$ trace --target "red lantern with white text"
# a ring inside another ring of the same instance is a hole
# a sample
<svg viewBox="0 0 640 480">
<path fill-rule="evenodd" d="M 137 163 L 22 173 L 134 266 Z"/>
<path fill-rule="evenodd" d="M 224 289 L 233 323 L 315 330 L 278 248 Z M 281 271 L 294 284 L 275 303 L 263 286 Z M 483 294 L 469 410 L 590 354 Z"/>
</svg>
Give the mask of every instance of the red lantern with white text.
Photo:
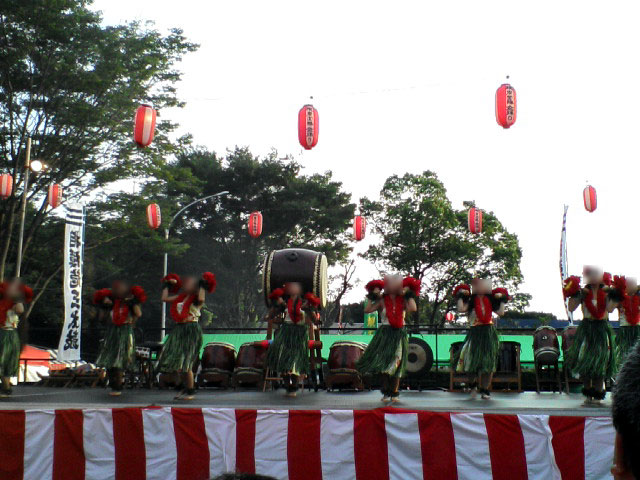
<svg viewBox="0 0 640 480">
<path fill-rule="evenodd" d="M 314 105 L 307 104 L 299 111 L 298 124 L 299 142 L 306 150 L 310 150 L 315 147 L 318 141 L 319 121 L 318 111 L 312 106 Z"/>
<path fill-rule="evenodd" d="M 62 187 L 57 184 L 53 184 L 49 186 L 48 193 L 48 203 L 51 208 L 57 208 L 60 204 L 62 200 Z"/>
<path fill-rule="evenodd" d="M 249 217 L 248 227 L 249 235 L 253 238 L 257 238 L 261 235 L 262 231 L 263 221 L 262 214 L 256 211 L 251 213 Z"/>
<path fill-rule="evenodd" d="M 364 239 L 366 234 L 366 218 L 360 215 L 355 215 L 353 222 L 353 233 L 355 241 L 360 241 Z"/>
<path fill-rule="evenodd" d="M 499 125 L 506 129 L 510 128 L 516 121 L 516 93 L 514 88 L 508 84 L 503 84 L 496 90 L 495 107 L 496 120 Z"/>
<path fill-rule="evenodd" d="M 597 197 L 595 188 L 589 185 L 583 190 L 583 197 L 585 209 L 589 212 L 595 211 L 597 207 Z"/>
<path fill-rule="evenodd" d="M 156 120 L 156 113 L 155 109 L 148 105 L 140 105 L 137 110 L 135 115 L 134 138 L 135 143 L 142 147 L 148 146 L 152 143 L 154 136 Z"/>
<path fill-rule="evenodd" d="M 449 312 L 446 313 L 445 318 L 446 322 L 451 323 L 453 323 L 455 319 L 455 317 L 454 313 L 449 311 Z"/>
<path fill-rule="evenodd" d="M 157 229 L 161 224 L 161 211 L 159 205 L 155 204 L 150 204 L 147 208 L 147 220 L 149 227 L 153 229 Z"/>
<path fill-rule="evenodd" d="M 5 199 L 11 196 L 13 184 L 13 177 L 9 174 L 2 174 L 0 177 L 0 197 Z"/>
<path fill-rule="evenodd" d="M 482 218 L 483 212 L 479 209 L 474 207 L 469 209 L 468 216 L 468 225 L 469 231 L 473 234 L 480 234 L 482 231 Z"/>
</svg>

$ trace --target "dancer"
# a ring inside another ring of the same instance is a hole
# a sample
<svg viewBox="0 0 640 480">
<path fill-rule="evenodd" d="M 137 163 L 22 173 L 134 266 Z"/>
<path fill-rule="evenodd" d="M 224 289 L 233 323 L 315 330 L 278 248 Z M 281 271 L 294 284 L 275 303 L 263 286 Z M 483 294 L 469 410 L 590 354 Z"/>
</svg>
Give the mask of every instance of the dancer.
<svg viewBox="0 0 640 480">
<path fill-rule="evenodd" d="M 455 298 L 458 312 L 467 315 L 470 328 L 455 365 L 457 371 L 476 375 L 476 379 L 471 385 L 471 392 L 474 397 L 480 391 L 482 399 L 489 399 L 491 379 L 496 368 L 499 348 L 499 337 L 493 321 L 493 312 L 500 316 L 504 314 L 506 304 L 510 298 L 507 290 L 503 288 L 492 289 L 491 280 L 483 279 L 473 279 L 471 286 L 464 284 L 455 288 L 453 294 Z"/>
<path fill-rule="evenodd" d="M 17 330 L 20 315 L 24 313 L 24 305 L 30 303 L 33 298 L 33 292 L 31 288 L 25 285 L 17 278 L 9 282 L 0 283 L 0 376 L 2 384 L 0 390 L 0 398 L 6 398 L 12 394 L 10 379 L 18 374 L 19 368 L 19 360 L 21 349 L 20 339 Z"/>
<path fill-rule="evenodd" d="M 282 377 L 288 397 L 295 397 L 301 377 L 309 373 L 310 367 L 309 341 L 315 341 L 315 336 L 313 324 L 314 312 L 320 305 L 320 299 L 311 293 L 303 294 L 302 284 L 295 282 L 289 282 L 282 288 L 275 289 L 270 297 L 274 306 L 274 318 L 279 318 L 278 311 L 284 312 L 284 317 L 275 337 L 267 352 L 267 365 L 269 369 Z"/>
<path fill-rule="evenodd" d="M 568 306 L 570 311 L 575 311 L 580 305 L 583 313 L 583 319 L 578 328 L 568 356 L 569 364 L 573 370 L 579 374 L 584 384 L 582 392 L 585 397 L 585 405 L 598 404 L 606 397 L 605 380 L 613 376 L 616 369 L 616 357 L 614 353 L 612 338 L 612 330 L 608 320 L 607 294 L 610 289 L 611 276 L 596 267 L 584 266 L 583 275 L 586 285 L 583 289 L 580 284 L 580 278 L 576 276 L 571 276 L 564 281 L 563 296 L 569 299 Z"/>
<path fill-rule="evenodd" d="M 101 319 L 107 316 L 111 317 L 105 338 L 96 362 L 97 366 L 106 369 L 111 389 L 110 396 L 121 396 L 124 380 L 124 373 L 132 367 L 135 361 L 135 348 L 134 329 L 136 321 L 142 316 L 141 306 L 146 300 L 146 294 L 143 288 L 139 286 L 129 287 L 128 283 L 120 281 L 115 281 L 112 289 L 102 289 L 95 292 L 93 301 L 100 309 L 99 315 Z"/>
<path fill-rule="evenodd" d="M 183 389 L 174 399 L 193 400 L 195 393 L 194 374 L 193 369 L 198 364 L 200 352 L 202 345 L 202 330 L 199 324 L 199 319 L 205 300 L 206 293 L 213 293 L 216 287 L 215 275 L 206 271 L 199 280 L 191 276 L 185 277 L 184 284 L 177 274 L 169 274 L 163 280 L 162 302 L 171 303 L 170 314 L 175 323 L 175 327 L 168 336 L 158 361 L 158 367 L 161 372 L 168 373 L 180 373 Z M 178 293 L 182 287 L 182 292 Z"/>
<path fill-rule="evenodd" d="M 640 336 L 640 296 L 637 281 L 634 277 L 615 276 L 612 287 L 609 293 L 608 311 L 611 312 L 617 308 L 619 316 L 619 327 L 615 339 L 618 365 L 622 365 L 627 354 L 634 345 Z"/>
<path fill-rule="evenodd" d="M 364 353 L 357 363 L 356 368 L 363 374 L 382 374 L 382 380 L 381 392 L 383 396 L 381 402 L 399 402 L 399 391 L 400 379 L 405 374 L 408 352 L 408 340 L 405 328 L 405 314 L 415 312 L 417 308 L 416 301 L 420 291 L 420 283 L 417 279 L 410 277 L 403 279 L 397 275 L 387 275 L 383 281 L 379 280 L 370 281 L 365 287 L 368 292 L 364 313 L 372 313 L 378 310 L 380 325 Z"/>
</svg>

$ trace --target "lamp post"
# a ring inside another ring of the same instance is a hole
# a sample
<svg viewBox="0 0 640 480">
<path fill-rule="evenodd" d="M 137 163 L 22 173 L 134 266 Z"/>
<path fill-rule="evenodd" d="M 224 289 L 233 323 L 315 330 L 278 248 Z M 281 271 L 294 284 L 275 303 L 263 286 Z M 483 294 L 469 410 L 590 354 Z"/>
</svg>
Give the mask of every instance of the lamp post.
<svg viewBox="0 0 640 480">
<path fill-rule="evenodd" d="M 182 208 L 172 217 L 164 231 L 165 236 L 165 240 L 169 240 L 170 229 L 174 221 L 187 209 L 193 205 L 213 198 L 228 194 L 228 191 L 223 191 L 197 199 Z M 163 301 L 162 306 L 161 333 L 161 336 L 164 337 L 166 326 L 166 305 Z M 165 250 L 163 262 L 163 279 L 168 273 L 168 252 Z"/>
<path fill-rule="evenodd" d="M 40 172 L 45 166 L 38 160 L 31 161 L 30 157 L 31 153 L 31 138 L 27 136 L 26 151 L 26 157 L 24 167 L 24 187 L 21 202 L 21 216 L 19 232 L 18 247 L 16 267 L 16 277 L 21 277 L 21 272 L 22 256 L 24 232 L 25 221 L 27 202 L 28 191 L 30 172 L 32 171 L 35 173 Z"/>
</svg>

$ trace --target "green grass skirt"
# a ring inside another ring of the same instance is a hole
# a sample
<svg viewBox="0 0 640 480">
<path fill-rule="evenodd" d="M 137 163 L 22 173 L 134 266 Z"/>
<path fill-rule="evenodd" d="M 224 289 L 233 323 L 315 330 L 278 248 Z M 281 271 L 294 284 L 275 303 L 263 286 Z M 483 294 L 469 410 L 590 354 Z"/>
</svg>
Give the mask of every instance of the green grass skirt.
<svg viewBox="0 0 640 480">
<path fill-rule="evenodd" d="M 579 325 L 572 345 L 568 355 L 569 364 L 574 372 L 578 373 L 582 378 L 610 378 L 616 373 L 616 357 L 613 346 L 612 337 L 613 332 L 608 321 L 604 320 L 591 320 L 585 319 Z"/>
<path fill-rule="evenodd" d="M 630 350 L 635 344 L 640 337 L 640 325 L 635 325 L 633 326 L 621 326 L 617 331 L 615 341 L 617 349 L 618 365 L 621 366 Z"/>
<path fill-rule="evenodd" d="M 16 329 L 0 329 L 0 377 L 9 377 L 16 376 L 19 370 L 19 360 L 21 349 L 19 335 Z"/>
<path fill-rule="evenodd" d="M 291 373 L 296 375 L 309 373 L 310 369 L 309 352 L 308 344 L 309 342 L 308 329 L 307 325 L 303 324 L 284 323 L 278 330 L 273 342 L 269 347 L 267 353 L 267 365 L 273 372 L 280 373 Z"/>
<path fill-rule="evenodd" d="M 474 326 L 470 328 L 464 344 L 456 361 L 456 371 L 475 374 L 490 373 L 496 370 L 499 347 L 499 338 L 494 324 Z"/>
<path fill-rule="evenodd" d="M 356 368 L 363 374 L 388 374 L 397 378 L 404 376 L 406 369 L 408 353 L 408 339 L 407 334 L 404 328 L 397 329 L 387 325 L 382 325 L 377 331 L 362 356 L 356 364 Z"/>
<path fill-rule="evenodd" d="M 203 341 L 202 330 L 198 322 L 177 323 L 169 335 L 164 345 L 158 361 L 158 370 L 164 373 L 179 372 L 187 372 L 192 370 L 199 360 L 199 356 Z"/>
<path fill-rule="evenodd" d="M 96 362 L 97 366 L 108 369 L 114 368 L 127 370 L 133 366 L 135 359 L 135 345 L 133 329 L 132 325 L 122 325 L 118 326 L 111 324 L 108 328 L 103 345 Z"/>
</svg>

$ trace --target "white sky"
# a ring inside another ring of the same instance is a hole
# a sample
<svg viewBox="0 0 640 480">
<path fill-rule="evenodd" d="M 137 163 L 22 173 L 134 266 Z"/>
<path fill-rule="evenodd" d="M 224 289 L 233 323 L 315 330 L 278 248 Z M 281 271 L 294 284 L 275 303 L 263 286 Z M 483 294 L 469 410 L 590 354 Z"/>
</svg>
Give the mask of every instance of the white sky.
<svg viewBox="0 0 640 480">
<path fill-rule="evenodd" d="M 160 112 L 181 124 L 181 133 L 192 133 L 196 142 L 220 153 L 236 145 L 249 146 L 254 154 L 265 154 L 275 147 L 282 156 L 292 153 L 308 172 L 331 170 L 356 200 L 362 196 L 376 197 L 388 175 L 434 170 L 446 186 L 453 203 L 460 208 L 463 200 L 475 200 L 479 207 L 494 211 L 507 228 L 518 235 L 523 252 L 522 269 L 526 280 L 521 290 L 534 295 L 531 308 L 563 315 L 558 267 L 559 241 L 563 203 L 569 204 L 568 233 L 570 272 L 580 274 L 583 263 L 598 264 L 615 274 L 640 275 L 640 260 L 635 251 L 639 233 L 636 195 L 640 93 L 639 30 L 637 23 L 640 6 L 637 2 L 542 1 L 534 2 L 498 1 L 403 2 L 347 1 L 240 1 L 96 0 L 95 4 L 109 24 L 130 20 L 154 20 L 157 28 L 180 27 L 190 40 L 202 45 L 198 52 L 187 56 L 180 67 L 185 74 L 177 93 L 188 105 L 182 110 Z M 518 95 L 518 122 L 509 131 L 497 126 L 494 116 L 494 93 L 507 74 Z M 318 147 L 303 152 L 297 141 L 297 112 L 312 94 L 321 119 Z M 598 210 L 591 215 L 582 207 L 582 192 L 587 180 L 598 189 Z M 365 281 L 375 273 L 360 260 L 359 276 Z M 352 299 L 362 298 L 359 286 Z"/>
</svg>

